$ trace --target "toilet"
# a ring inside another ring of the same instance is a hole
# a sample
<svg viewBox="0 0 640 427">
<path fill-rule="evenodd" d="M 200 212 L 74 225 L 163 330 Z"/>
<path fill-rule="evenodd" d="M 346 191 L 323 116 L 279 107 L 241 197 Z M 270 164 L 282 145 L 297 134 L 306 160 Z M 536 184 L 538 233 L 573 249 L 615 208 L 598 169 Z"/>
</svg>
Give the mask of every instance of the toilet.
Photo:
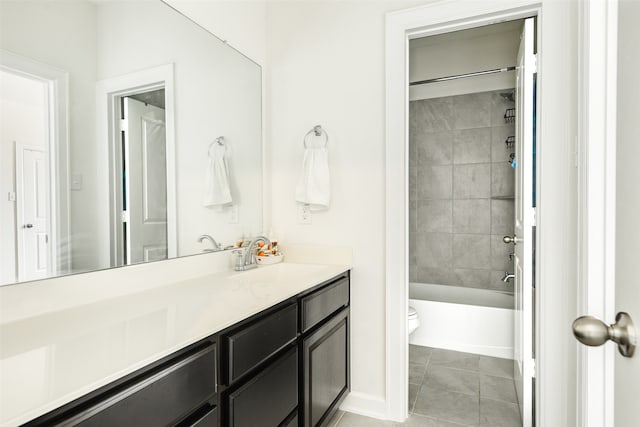
<svg viewBox="0 0 640 427">
<path fill-rule="evenodd" d="M 409 306 L 408 315 L 408 334 L 411 335 L 420 325 L 420 320 L 419 320 L 417 312 L 413 307 Z"/>
</svg>

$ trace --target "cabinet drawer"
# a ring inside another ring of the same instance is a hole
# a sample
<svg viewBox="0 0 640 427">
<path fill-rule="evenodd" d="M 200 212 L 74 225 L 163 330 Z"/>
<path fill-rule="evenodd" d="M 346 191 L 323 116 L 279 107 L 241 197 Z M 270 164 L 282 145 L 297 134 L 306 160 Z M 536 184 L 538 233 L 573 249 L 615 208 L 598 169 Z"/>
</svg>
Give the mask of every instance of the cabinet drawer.
<svg viewBox="0 0 640 427">
<path fill-rule="evenodd" d="M 236 427 L 250 427 L 277 426 L 281 424 L 298 405 L 298 376 L 297 349 L 294 347 L 241 387 L 229 395 L 228 403 L 229 425 Z"/>
<path fill-rule="evenodd" d="M 167 367 L 100 401 L 81 413 L 61 424 L 64 425 L 101 426 L 122 425 L 151 426 L 168 425 L 182 418 L 214 396 L 216 392 L 216 348 L 214 344 L 179 360 Z"/>
<path fill-rule="evenodd" d="M 340 308 L 349 304 L 349 279 L 345 277 L 330 285 L 302 298 L 301 303 L 302 318 L 301 323 L 302 332 L 304 333 Z"/>
<path fill-rule="evenodd" d="M 218 427 L 218 407 L 213 407 L 196 421 L 188 425 L 191 427 Z"/>
<path fill-rule="evenodd" d="M 297 304 L 292 304 L 250 325 L 235 332 L 225 338 L 228 351 L 228 365 L 227 385 L 232 383 L 253 368 L 295 340 L 297 336 Z"/>
</svg>

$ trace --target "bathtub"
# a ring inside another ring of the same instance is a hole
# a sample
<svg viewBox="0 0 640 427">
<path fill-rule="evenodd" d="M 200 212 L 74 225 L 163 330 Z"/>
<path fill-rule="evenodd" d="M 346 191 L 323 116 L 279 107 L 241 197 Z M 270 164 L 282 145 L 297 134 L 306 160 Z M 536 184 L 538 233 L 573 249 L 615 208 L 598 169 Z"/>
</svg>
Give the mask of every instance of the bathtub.
<svg viewBox="0 0 640 427">
<path fill-rule="evenodd" d="M 410 337 L 410 344 L 453 350 L 496 357 L 513 359 L 514 323 L 513 295 L 498 291 L 431 284 L 409 283 L 409 305 L 416 309 L 421 325 Z"/>
</svg>

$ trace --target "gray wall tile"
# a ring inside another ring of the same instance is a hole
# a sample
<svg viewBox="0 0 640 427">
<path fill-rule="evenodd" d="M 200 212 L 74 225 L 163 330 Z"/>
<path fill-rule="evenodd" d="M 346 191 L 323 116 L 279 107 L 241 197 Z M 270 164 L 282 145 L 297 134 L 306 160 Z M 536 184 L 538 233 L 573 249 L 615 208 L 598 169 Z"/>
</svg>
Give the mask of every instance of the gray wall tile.
<svg viewBox="0 0 640 427">
<path fill-rule="evenodd" d="M 487 269 L 488 270 L 476 269 L 469 269 L 455 268 L 453 273 L 457 284 L 460 286 L 474 288 L 482 288 L 486 289 L 490 285 L 491 275 L 491 271 Z"/>
<path fill-rule="evenodd" d="M 472 128 L 487 127 L 491 125 L 491 117 L 492 95 L 489 91 L 482 93 L 478 93 L 455 96 L 453 98 L 454 125 L 456 129 L 467 129 Z"/>
<path fill-rule="evenodd" d="M 418 181 L 417 196 L 418 200 L 433 199 L 447 199 L 451 198 L 452 190 L 452 166 L 423 166 L 418 169 L 417 177 Z"/>
<path fill-rule="evenodd" d="M 451 285 L 460 285 L 455 279 L 451 265 L 440 267 L 422 266 L 417 266 L 417 282 L 430 284 Z"/>
<path fill-rule="evenodd" d="M 490 196 L 513 196 L 515 174 L 507 162 L 510 151 L 504 143 L 506 137 L 514 134 L 514 124 L 504 124 L 503 115 L 509 104 L 503 100 L 497 91 L 411 102 L 409 108 L 409 198 L 409 226 L 410 230 L 409 279 L 418 282 L 491 289 L 512 292 L 513 286 L 500 281 L 505 271 L 513 269 L 506 256 L 511 248 L 501 242 L 502 236 L 513 233 L 513 200 L 495 201 Z"/>
<path fill-rule="evenodd" d="M 450 268 L 452 264 L 452 247 L 451 234 L 447 233 L 439 233 L 419 232 L 416 244 L 416 251 L 417 263 L 419 267 L 433 267 Z"/>
<path fill-rule="evenodd" d="M 452 131 L 441 132 L 425 134 L 423 138 L 417 143 L 417 149 L 416 154 L 418 163 L 421 165 L 427 165 L 431 164 L 436 165 L 447 165 L 452 163 L 453 151 L 453 135 Z"/>
<path fill-rule="evenodd" d="M 490 258 L 490 239 L 488 235 L 455 234 L 453 237 L 453 265 L 457 268 L 485 269 L 489 266 Z"/>
<path fill-rule="evenodd" d="M 514 229 L 514 200 L 491 200 L 491 234 L 500 234 L 504 235 L 513 233 Z"/>
<path fill-rule="evenodd" d="M 433 199 L 435 200 L 424 200 L 418 202 L 417 221 L 418 231 L 425 232 L 443 232 L 450 233 L 452 229 L 452 200 Z"/>
<path fill-rule="evenodd" d="M 506 271 L 513 274 L 513 267 L 506 270 L 491 270 L 491 279 L 489 284 L 488 289 L 495 290 L 503 292 L 513 293 L 514 288 L 513 279 L 512 279 L 507 282 L 503 282 L 502 279 Z"/>
<path fill-rule="evenodd" d="M 491 163 L 491 128 L 474 128 L 476 129 L 455 130 L 453 133 L 453 160 L 454 164 L 480 163 Z"/>
<path fill-rule="evenodd" d="M 515 171 L 508 162 L 493 163 L 491 169 L 491 196 L 513 196 L 515 193 Z"/>
<path fill-rule="evenodd" d="M 504 125 L 505 121 L 504 117 L 506 109 L 515 107 L 515 102 L 510 101 L 501 96 L 500 97 L 500 93 L 506 93 L 514 91 L 512 90 L 499 90 L 501 91 L 496 91 L 491 94 L 491 117 L 490 122 L 492 126 L 497 126 Z"/>
<path fill-rule="evenodd" d="M 515 152 L 515 146 L 512 148 L 508 148 L 505 143 L 506 139 L 510 136 L 515 136 L 515 129 L 514 125 L 505 125 L 507 126 L 491 127 L 491 162 L 508 162 L 510 153 Z"/>
<path fill-rule="evenodd" d="M 491 194 L 491 164 L 471 164 L 469 165 L 455 165 L 453 171 L 453 195 L 454 199 L 485 198 L 489 198 Z"/>
<path fill-rule="evenodd" d="M 489 234 L 491 231 L 491 204 L 489 199 L 464 199 L 453 201 L 453 233 L 484 234 Z"/>
<path fill-rule="evenodd" d="M 443 98 L 437 98 L 428 100 L 418 101 L 419 106 L 417 112 L 415 113 L 423 115 L 417 121 L 417 127 L 425 130 L 423 132 L 430 133 L 453 129 L 454 123 L 453 100 L 449 97 L 445 97 Z"/>
<path fill-rule="evenodd" d="M 503 271 L 513 271 L 513 260 L 510 260 L 508 256 L 514 251 L 513 245 L 504 243 L 503 240 L 504 235 L 500 234 L 501 235 L 491 235 L 491 269 Z"/>
</svg>

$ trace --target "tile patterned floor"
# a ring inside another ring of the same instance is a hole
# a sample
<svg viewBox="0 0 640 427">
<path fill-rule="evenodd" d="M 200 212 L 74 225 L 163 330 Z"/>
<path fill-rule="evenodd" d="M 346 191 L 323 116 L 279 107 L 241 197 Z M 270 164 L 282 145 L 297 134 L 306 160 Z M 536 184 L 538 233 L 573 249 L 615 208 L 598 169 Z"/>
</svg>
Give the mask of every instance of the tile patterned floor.
<svg viewBox="0 0 640 427">
<path fill-rule="evenodd" d="M 513 361 L 509 360 L 471 354 L 411 345 L 409 351 L 409 419 L 404 423 L 378 420 L 346 412 L 339 411 L 329 423 L 329 427 L 376 427 L 380 426 L 437 427 L 459 427 L 463 426 L 486 427 L 521 427 L 513 377 Z"/>
</svg>

